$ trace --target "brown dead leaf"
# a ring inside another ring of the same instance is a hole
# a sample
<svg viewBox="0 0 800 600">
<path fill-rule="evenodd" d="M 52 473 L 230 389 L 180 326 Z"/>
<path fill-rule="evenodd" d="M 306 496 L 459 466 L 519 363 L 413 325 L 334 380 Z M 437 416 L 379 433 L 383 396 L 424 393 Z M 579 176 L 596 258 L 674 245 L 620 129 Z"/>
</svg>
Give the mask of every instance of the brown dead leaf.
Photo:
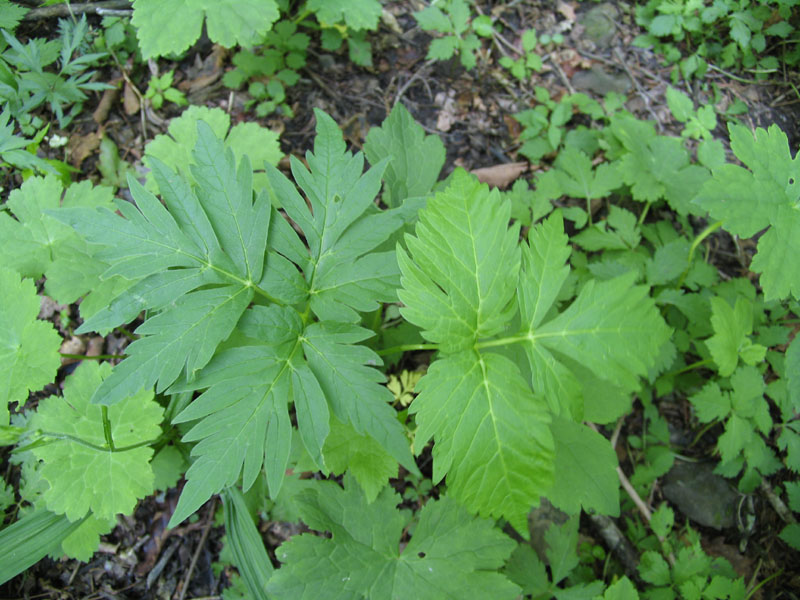
<svg viewBox="0 0 800 600">
<path fill-rule="evenodd" d="M 449 131 L 454 123 L 459 119 L 456 114 L 457 106 L 452 89 L 448 95 L 443 92 L 438 92 L 433 103 L 441 107 L 441 109 L 437 117 L 437 129 L 443 132 Z"/>
<path fill-rule="evenodd" d="M 90 338 L 87 345 L 86 356 L 98 356 L 102 353 L 105 342 L 105 339 L 101 336 L 94 336 Z"/>
<path fill-rule="evenodd" d="M 528 170 L 528 162 L 516 162 L 514 163 L 506 163 L 472 170 L 471 173 L 477 177 L 482 182 L 503 189 L 520 177 L 520 175 Z"/>
<path fill-rule="evenodd" d="M 128 82 L 126 82 L 124 87 L 123 96 L 123 107 L 126 114 L 130 116 L 140 111 L 140 103 L 138 97 Z"/>
<path fill-rule="evenodd" d="M 98 125 L 103 123 L 108 117 L 110 111 L 119 94 L 119 89 L 115 87 L 110 89 L 105 90 L 101 99 L 92 115 L 93 119 Z"/>
<path fill-rule="evenodd" d="M 576 16 L 575 9 L 573 5 L 562 0 L 559 0 L 557 4 L 557 11 L 566 19 L 571 22 L 573 22 L 576 20 Z"/>
<path fill-rule="evenodd" d="M 59 351 L 64 354 L 84 355 L 85 345 L 82 339 L 76 336 L 73 336 L 62 343 Z M 61 362 L 62 366 L 76 362 L 77 362 L 81 359 L 74 358 L 62 357 Z"/>
<path fill-rule="evenodd" d="M 69 137 L 68 150 L 69 161 L 75 168 L 79 168 L 84 160 L 98 149 L 104 133 L 104 127 L 100 127 L 97 131 L 82 135 L 75 134 Z"/>
</svg>

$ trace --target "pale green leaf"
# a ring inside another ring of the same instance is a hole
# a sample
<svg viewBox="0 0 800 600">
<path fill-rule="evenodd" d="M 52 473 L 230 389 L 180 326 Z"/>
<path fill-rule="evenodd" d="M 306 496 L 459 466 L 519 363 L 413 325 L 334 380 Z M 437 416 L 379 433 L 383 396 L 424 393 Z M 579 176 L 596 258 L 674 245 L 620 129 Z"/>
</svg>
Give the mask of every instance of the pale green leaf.
<svg viewBox="0 0 800 600">
<path fill-rule="evenodd" d="M 88 562 L 99 547 L 100 541 L 100 536 L 110 533 L 116 525 L 116 517 L 108 519 L 101 519 L 91 514 L 82 522 L 79 527 L 65 538 L 60 547 L 67 556 L 84 562 Z"/>
<path fill-rule="evenodd" d="M 201 34 L 202 26 L 205 22 L 209 37 L 214 42 L 228 48 L 238 45 L 249 46 L 256 43 L 260 35 L 267 33 L 279 16 L 278 4 L 273 0 L 134 0 L 132 24 L 136 27 L 140 48 L 145 59 L 172 54 L 180 54 L 191 46 Z"/>
<path fill-rule="evenodd" d="M 551 570 L 552 579 L 553 583 L 557 583 L 564 579 L 579 563 L 579 558 L 577 553 L 579 516 L 573 516 L 561 525 L 555 523 L 551 524 L 544 536 L 545 541 L 548 547 L 545 551 Z"/>
<path fill-rule="evenodd" d="M 745 166 L 726 164 L 713 169 L 713 178 L 706 183 L 694 201 L 710 213 L 712 218 L 723 220 L 723 227 L 732 234 L 749 238 L 764 229 L 769 228 L 759 239 L 757 252 L 751 264 L 751 270 L 760 274 L 766 300 L 784 298 L 790 295 L 800 299 L 800 263 L 794 258 L 800 254 L 800 214 L 797 209 L 800 198 L 800 157 L 792 157 L 786 136 L 776 124 L 766 130 L 757 128 L 754 136 L 745 126 L 730 124 L 729 129 L 732 150 Z"/>
<path fill-rule="evenodd" d="M 479 183 L 475 177 L 457 170 L 446 190 L 435 195 L 420 214 L 415 237 L 407 236 L 408 252 L 398 249 L 398 260 L 402 274 L 402 289 L 398 294 L 405 307 L 400 310 L 406 319 L 423 329 L 422 337 L 440 344 L 443 350 L 454 351 L 470 347 L 478 338 L 493 335 L 502 330 L 512 316 L 514 307 L 512 302 L 520 260 L 520 252 L 517 243 L 518 225 L 508 227 L 511 206 L 496 191 L 490 193 L 487 186 Z"/>
<path fill-rule="evenodd" d="M 553 455 L 553 441 L 548 425 L 549 416 L 542 401 L 534 397 L 515 364 L 503 356 L 493 353 L 479 354 L 473 351 L 465 351 L 433 362 L 428 372 L 415 387 L 418 394 L 409 411 L 416 414 L 417 429 L 417 447 L 420 451 L 428 439 L 435 438 L 433 481 L 439 481 L 447 474 L 448 491 L 469 509 L 485 516 L 504 517 L 521 533 L 527 531 L 526 516 L 531 507 L 552 483 Z"/>
<path fill-rule="evenodd" d="M 376 29 L 380 18 L 382 9 L 381 4 L 378 0 L 338 0 L 334 1 L 326 0 L 309 0 L 308 9 L 315 12 L 318 20 L 325 26 L 329 26 L 339 23 L 344 22 L 349 29 L 355 31 Z"/>
<path fill-rule="evenodd" d="M 553 419 L 550 427 L 555 444 L 555 461 L 554 486 L 545 495 L 556 507 L 570 514 L 577 514 L 581 509 L 613 516 L 619 516 L 619 482 L 616 470 L 617 460 L 614 450 L 605 438 L 582 424 L 559 417 Z"/>
<path fill-rule="evenodd" d="M 314 530 L 331 532 L 331 539 L 305 534 L 293 537 L 275 551 L 284 566 L 275 572 L 268 585 L 270 597 L 297 600 L 353 599 L 389 600 L 404 597 L 422 600 L 515 598 L 520 589 L 496 571 L 510 554 L 515 544 L 488 521 L 475 518 L 450 498 L 427 502 L 421 512 L 411 540 L 401 553 L 399 545 L 406 519 L 394 507 L 401 499 L 390 489 L 384 489 L 375 502 L 368 503 L 356 485 L 346 476 L 344 491 L 333 482 L 324 482 L 300 494 L 298 500 L 302 519 Z"/>
<path fill-rule="evenodd" d="M 0 370 L 0 425 L 9 425 L 8 403 L 15 402 L 24 405 L 30 391 L 37 391 L 54 380 L 60 364 L 59 349 L 62 339 L 49 323 L 37 320 L 40 304 L 33 281 L 29 279 L 21 279 L 17 272 L 0 267 L 0 361 L 3 366 Z"/>
<path fill-rule="evenodd" d="M 398 477 L 398 462 L 371 437 L 357 433 L 351 426 L 342 423 L 334 418 L 331 422 L 331 430 L 325 442 L 323 452 L 326 464 L 334 474 L 340 475 L 347 471 L 351 473 L 363 490 L 369 504 L 377 498 L 378 494 L 387 484 L 389 478 Z"/>
<path fill-rule="evenodd" d="M 715 334 L 705 342 L 717 366 L 721 376 L 730 376 L 734 371 L 738 363 L 740 350 L 749 342 L 748 335 L 752 332 L 753 316 L 753 309 L 752 302 L 745 298 L 740 296 L 733 307 L 724 299 L 720 297 L 712 297 L 710 301 L 712 309 L 711 322 Z"/>
<path fill-rule="evenodd" d="M 103 407 L 91 404 L 90 399 L 95 390 L 112 371 L 109 364 L 83 363 L 66 381 L 63 398 L 52 396 L 41 401 L 31 426 L 54 440 L 32 450 L 43 463 L 41 474 L 51 487 L 42 495 L 48 509 L 72 520 L 80 519 L 90 512 L 99 519 L 111 519 L 119 513 L 131 514 L 137 501 L 153 491 L 153 474 L 149 463 L 153 453 L 152 447 L 140 443 L 157 439 L 161 432 L 162 408 L 154 401 L 152 391 L 144 391 L 128 396 L 107 409 L 111 438 L 117 450 L 112 451 L 107 446 L 102 415 Z"/>
</svg>

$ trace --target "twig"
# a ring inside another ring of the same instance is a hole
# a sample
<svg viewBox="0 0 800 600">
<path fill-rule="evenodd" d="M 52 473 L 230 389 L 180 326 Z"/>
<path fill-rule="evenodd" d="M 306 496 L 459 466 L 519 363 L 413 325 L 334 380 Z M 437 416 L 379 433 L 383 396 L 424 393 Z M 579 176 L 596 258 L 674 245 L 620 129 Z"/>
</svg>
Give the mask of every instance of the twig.
<svg viewBox="0 0 800 600">
<path fill-rule="evenodd" d="M 393 106 L 397 104 L 404 94 L 416 79 L 420 78 L 425 70 L 429 68 L 435 61 L 434 59 L 429 59 L 418 69 L 414 73 L 399 89 L 395 96 L 393 103 Z"/>
<path fill-rule="evenodd" d="M 616 554 L 623 566 L 627 575 L 634 579 L 638 580 L 639 576 L 637 571 L 638 555 L 630 542 L 612 519 L 606 515 L 592 514 L 590 519 L 597 529 L 609 549 Z"/>
<path fill-rule="evenodd" d="M 762 478 L 760 486 L 761 489 L 778 515 L 784 522 L 789 524 L 796 523 L 796 519 L 780 497 L 776 495 L 772 488 L 766 480 Z"/>
<path fill-rule="evenodd" d="M 214 521 L 214 512 L 216 508 L 216 498 L 214 498 L 211 503 L 207 519 L 207 523 L 204 528 L 198 545 L 194 553 L 188 570 L 184 579 L 178 599 L 179 600 L 184 600 L 185 595 L 201 551 L 204 545 Z"/>
<path fill-rule="evenodd" d="M 636 88 L 640 96 L 644 99 L 644 103 L 647 111 L 654 118 L 658 131 L 663 132 L 663 126 L 661 121 L 651 107 L 652 99 L 649 94 L 640 85 L 618 48 L 614 47 L 614 54 L 619 62 L 625 70 L 631 81 Z"/>
<path fill-rule="evenodd" d="M 58 17 L 67 17 L 82 14 L 100 14 L 103 10 L 131 9 L 131 4 L 130 0 L 101 0 L 101 1 L 79 4 L 60 4 L 32 9 L 24 16 L 24 20 L 34 20 Z"/>
<path fill-rule="evenodd" d="M 560 65 L 552 56 L 552 53 L 549 57 L 549 61 L 551 65 L 553 65 L 562 82 L 566 87 L 570 94 L 575 94 L 576 92 L 570 81 Z"/>
</svg>

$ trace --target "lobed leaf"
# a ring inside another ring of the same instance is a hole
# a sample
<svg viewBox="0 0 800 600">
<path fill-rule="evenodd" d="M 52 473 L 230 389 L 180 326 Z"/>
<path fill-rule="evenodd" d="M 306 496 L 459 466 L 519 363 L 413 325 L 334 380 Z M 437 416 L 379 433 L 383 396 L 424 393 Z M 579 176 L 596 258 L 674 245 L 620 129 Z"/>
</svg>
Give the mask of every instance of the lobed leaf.
<svg viewBox="0 0 800 600">
<path fill-rule="evenodd" d="M 38 320 L 40 301 L 32 280 L 22 278 L 14 271 L 0 267 L 0 361 L 4 367 L 0 371 L 0 425 L 9 425 L 8 403 L 16 402 L 23 406 L 30 392 L 40 389 L 53 380 L 60 365 L 59 348 L 62 340 L 50 323 Z"/>
<path fill-rule="evenodd" d="M 109 364 L 83 363 L 65 383 L 63 397 L 52 396 L 41 401 L 30 426 L 55 439 L 50 443 L 32 448 L 35 456 L 44 462 L 40 473 L 50 486 L 42 495 L 48 509 L 58 514 L 65 514 L 72 522 L 90 513 L 99 519 L 112 519 L 119 513 L 130 514 L 139 500 L 153 491 L 153 474 L 149 462 L 154 450 L 145 443 L 159 437 L 163 410 L 153 399 L 152 391 L 143 391 L 127 397 L 107 409 L 111 437 L 117 450 L 112 450 L 107 446 L 101 407 L 89 403 L 94 391 L 112 371 Z"/>
<path fill-rule="evenodd" d="M 337 598 L 341 600 L 367 598 L 377 600 L 407 597 L 423 600 L 473 598 L 515 598 L 520 589 L 496 571 L 510 554 L 515 544 L 486 521 L 473 517 L 449 497 L 428 502 L 422 510 L 411 540 L 401 553 L 399 545 L 405 523 L 405 517 L 394 508 L 401 499 L 387 487 L 370 505 L 349 477 L 345 477 L 344 491 L 332 482 L 326 482 L 300 493 L 297 500 L 302 518 L 314 530 L 331 532 L 331 539 L 307 534 L 295 536 L 278 549 L 277 556 L 285 565 L 275 572 L 267 587 L 272 597 L 296 600 Z"/>
</svg>

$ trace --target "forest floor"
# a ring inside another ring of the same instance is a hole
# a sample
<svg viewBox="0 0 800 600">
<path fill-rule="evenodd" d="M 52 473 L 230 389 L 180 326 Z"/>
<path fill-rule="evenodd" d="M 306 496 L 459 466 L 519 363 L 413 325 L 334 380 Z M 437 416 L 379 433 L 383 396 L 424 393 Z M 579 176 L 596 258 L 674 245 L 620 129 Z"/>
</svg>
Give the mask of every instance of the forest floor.
<svg viewBox="0 0 800 600">
<path fill-rule="evenodd" d="M 294 113 L 294 118 L 272 116 L 259 121 L 280 134 L 283 153 L 300 157 L 312 146 L 315 122 L 313 108 L 321 108 L 339 123 L 351 148 L 360 149 L 370 128 L 380 124 L 396 102 L 402 102 L 427 132 L 438 135 L 448 149 L 443 176 L 460 166 L 468 170 L 483 169 L 484 180 L 504 187 L 540 168 L 519 154 L 521 127 L 511 116 L 536 104 L 534 86 L 544 86 L 555 99 L 578 90 L 600 100 L 608 90 L 627 96 L 626 108 L 637 117 L 655 121 L 660 132 L 679 136 L 683 125 L 673 120 L 665 99 L 671 71 L 653 52 L 630 45 L 640 31 L 627 4 L 532 0 L 493 7 L 478 1 L 487 15 L 491 10 L 504 24 L 503 39 L 479 59 L 477 68 L 466 72 L 456 58 L 442 63 L 425 60 L 430 36 L 417 27 L 411 13 L 420 7 L 412 0 L 387 2 L 387 10 L 394 18 L 384 20 L 379 31 L 371 35 L 374 68 L 361 68 L 349 61 L 345 52 L 330 54 L 312 46 L 298 85 L 289 88 L 287 101 Z M 44 560 L 0 588 L 0 598 L 60 599 L 219 598 L 228 581 L 228 568 L 214 568 L 222 545 L 223 528 L 215 516 L 219 503 L 212 501 L 199 512 L 195 521 L 174 529 L 165 528 L 180 493 L 180 487 L 142 501 L 132 516 L 122 518 L 90 562 Z M 161 111 L 144 110 L 144 115 L 129 94 L 133 85 L 143 92 L 150 74 L 139 68 L 137 79 L 126 73 L 129 82 L 102 100 L 98 93 L 64 134 L 69 138 L 67 160 L 79 171 L 75 178 L 102 180 L 98 167 L 100 141 L 105 134 L 117 144 L 120 158 L 140 168 L 145 144 L 161 133 L 182 109 L 167 103 Z M 780 575 L 755 593 L 754 598 L 800 598 L 800 556 L 786 556 L 785 545 L 776 540 L 781 524 L 767 498 L 757 494 L 750 512 L 756 524 L 744 532 L 741 523 L 717 529 L 694 523 L 710 556 L 725 556 L 748 582 Z M 700 85 L 685 89 L 699 106 L 711 101 L 707 91 L 713 84 L 719 91 L 717 110 L 721 111 L 738 99 L 750 109 L 738 119 L 751 126 L 780 125 L 794 149 L 800 140 L 800 100 L 780 81 L 752 82 L 711 70 Z M 231 56 L 202 38 L 178 64 L 161 64 L 162 72 L 175 67 L 175 86 L 187 93 L 190 104 L 220 107 L 230 114 L 232 123 L 257 120 L 245 107 L 246 95 L 227 90 L 220 81 Z M 516 80 L 496 62 L 505 51 L 519 48 L 521 32 L 532 27 L 540 32 L 563 33 L 564 41 L 544 55 L 544 69 L 527 81 Z M 271 551 L 296 530 L 292 524 L 263 522 L 260 528 Z M 690 431 L 686 402 L 660 407 L 676 430 Z M 55 19 L 24 22 L 17 35 L 55 36 Z M 643 419 L 634 410 L 619 434 L 640 436 Z M 104 342 L 103 353 L 120 353 L 126 341 L 112 333 Z M 110 66 L 102 71 L 101 81 L 122 81 L 123 73 Z M 580 531 L 587 540 L 599 539 L 588 519 Z M 54 322 L 65 309 L 77 318 L 77 307 L 51 307 Z M 722 118 L 713 134 L 727 145 L 725 122 Z M 664 497 L 657 484 L 650 502 L 656 504 Z M 715 440 L 704 440 L 704 451 L 711 453 Z M 63 352 L 85 353 L 87 346 L 78 346 Z M 721 255 L 719 269 L 727 268 Z"/>
</svg>

